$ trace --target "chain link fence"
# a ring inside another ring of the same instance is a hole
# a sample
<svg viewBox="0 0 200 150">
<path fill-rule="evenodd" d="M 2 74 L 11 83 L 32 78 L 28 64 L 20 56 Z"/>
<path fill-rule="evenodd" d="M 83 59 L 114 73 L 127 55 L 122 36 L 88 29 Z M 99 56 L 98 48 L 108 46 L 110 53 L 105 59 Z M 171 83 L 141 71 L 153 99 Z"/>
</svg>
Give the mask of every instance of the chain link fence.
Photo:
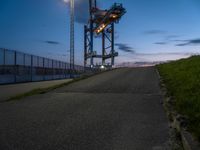
<svg viewBox="0 0 200 150">
<path fill-rule="evenodd" d="M 65 62 L 60 61 L 46 58 L 32 55 L 10 50 L 4 49 L 0 49 L 0 84 L 17 83 L 25 82 L 38 81 L 52 80 L 59 79 L 70 78 L 70 76 L 76 77 L 79 76 L 85 72 L 94 71 L 96 71 L 88 68 L 84 68 L 84 67 L 79 65 L 75 65 L 74 70 L 70 70 L 70 64 Z"/>
</svg>

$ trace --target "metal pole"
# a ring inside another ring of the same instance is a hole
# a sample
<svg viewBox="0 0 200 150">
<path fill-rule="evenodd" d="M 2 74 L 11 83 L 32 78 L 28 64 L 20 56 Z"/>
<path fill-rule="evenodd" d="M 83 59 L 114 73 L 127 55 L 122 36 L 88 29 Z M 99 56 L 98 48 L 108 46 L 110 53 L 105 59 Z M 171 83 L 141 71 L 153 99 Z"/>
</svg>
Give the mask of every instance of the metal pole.
<svg viewBox="0 0 200 150">
<path fill-rule="evenodd" d="M 105 31 L 103 29 L 102 34 L 102 65 L 105 65 Z"/>
<path fill-rule="evenodd" d="M 67 71 L 67 63 L 65 63 L 65 69 L 64 70 L 65 78 L 67 78 L 66 69 Z"/>
<path fill-rule="evenodd" d="M 31 81 L 33 81 L 33 55 L 31 55 Z"/>
<path fill-rule="evenodd" d="M 111 65 L 113 66 L 115 62 L 115 58 L 114 53 L 115 53 L 114 46 L 114 23 L 112 23 L 111 28 L 111 54 L 112 52 Z"/>
<path fill-rule="evenodd" d="M 6 59 L 5 61 L 6 53 L 6 49 L 4 49 L 4 51 L 3 58 L 4 56 L 3 60 L 4 58 L 3 62 L 4 66 L 3 64 L 3 74 L 5 74 L 5 69 Z"/>
<path fill-rule="evenodd" d="M 54 79 L 54 60 L 52 60 L 52 79 Z"/>
<path fill-rule="evenodd" d="M 14 81 L 16 84 L 17 78 L 17 52 L 15 50 L 14 55 Z"/>
<path fill-rule="evenodd" d="M 23 57 L 23 62 L 25 68 L 25 60 L 26 54 L 24 52 Z"/>
<path fill-rule="evenodd" d="M 59 62 L 59 80 L 61 77 L 61 62 L 59 60 L 58 64 Z"/>
<path fill-rule="evenodd" d="M 93 0 L 89 0 L 89 7 L 90 11 L 89 9 L 90 15 L 90 49 L 91 59 L 90 64 L 92 67 L 94 62 L 93 59 L 93 40 L 94 36 L 93 31 L 93 15 L 92 10 L 93 12 L 92 8 L 93 10 Z"/>
<path fill-rule="evenodd" d="M 37 56 L 37 67 L 39 67 L 39 56 Z"/>
<path fill-rule="evenodd" d="M 25 76 L 27 76 L 26 67 L 26 63 L 25 65 L 26 62 L 25 57 L 26 59 L 26 55 L 27 54 L 23 53 L 23 76 L 25 73 Z M 27 83 L 26 79 L 25 77 L 25 80 Z"/>
<path fill-rule="evenodd" d="M 43 56 L 43 80 L 45 80 L 45 58 Z"/>
<path fill-rule="evenodd" d="M 4 67 L 6 64 L 6 49 L 4 49 Z"/>
<path fill-rule="evenodd" d="M 74 68 L 74 0 L 70 0 L 70 75 L 72 75 Z"/>
<path fill-rule="evenodd" d="M 95 9 L 96 7 L 97 9 L 97 4 L 96 0 L 94 0 Z"/>
<path fill-rule="evenodd" d="M 84 29 L 84 69 L 86 67 L 87 63 L 87 27 L 85 24 Z"/>
</svg>

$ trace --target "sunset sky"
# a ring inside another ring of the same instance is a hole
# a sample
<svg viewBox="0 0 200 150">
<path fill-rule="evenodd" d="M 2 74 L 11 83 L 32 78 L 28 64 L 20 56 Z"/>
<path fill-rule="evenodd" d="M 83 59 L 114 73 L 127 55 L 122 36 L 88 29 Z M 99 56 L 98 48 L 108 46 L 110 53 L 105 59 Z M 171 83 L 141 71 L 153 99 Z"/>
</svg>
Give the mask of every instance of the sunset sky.
<svg viewBox="0 0 200 150">
<path fill-rule="evenodd" d="M 105 9 L 110 7 L 115 2 L 122 3 L 127 10 L 127 14 L 121 19 L 120 23 L 116 25 L 116 50 L 118 50 L 120 55 L 117 59 L 117 63 L 141 61 L 159 61 L 175 59 L 186 57 L 195 54 L 200 53 L 200 0 L 98 0 L 98 6 Z M 0 47 L 5 48 L 12 49 L 32 54 L 65 61 L 69 61 L 69 6 L 60 0 L 0 0 Z M 75 0 L 76 25 L 75 42 L 75 55 L 77 64 L 83 64 L 83 25 L 87 23 L 88 13 L 87 7 L 88 5 L 87 0 Z M 95 48 L 100 50 L 100 47 L 96 41 Z"/>
</svg>

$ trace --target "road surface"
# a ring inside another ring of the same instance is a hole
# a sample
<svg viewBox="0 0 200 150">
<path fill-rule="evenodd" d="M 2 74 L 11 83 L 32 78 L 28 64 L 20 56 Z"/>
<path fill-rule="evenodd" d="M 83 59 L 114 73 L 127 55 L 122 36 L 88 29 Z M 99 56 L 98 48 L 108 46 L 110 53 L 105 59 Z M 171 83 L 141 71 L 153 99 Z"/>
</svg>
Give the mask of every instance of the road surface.
<svg viewBox="0 0 200 150">
<path fill-rule="evenodd" d="M 26 93 L 36 89 L 40 89 L 47 88 L 49 87 L 58 85 L 69 82 L 72 80 L 70 79 L 62 79 L 60 80 L 43 81 L 37 82 L 22 83 L 14 84 L 4 85 L 0 85 L 0 103 L 6 101 L 10 98 L 14 97 L 14 96 Z"/>
<path fill-rule="evenodd" d="M 154 66 L 149 68 L 123 69 L 119 69 L 100 74 L 56 90 L 46 94 L 28 97 L 19 101 L 0 103 L 0 149 L 3 150 L 165 150 L 168 144 L 169 138 L 169 130 L 167 118 L 161 103 L 163 96 L 159 87 L 159 79 Z"/>
</svg>

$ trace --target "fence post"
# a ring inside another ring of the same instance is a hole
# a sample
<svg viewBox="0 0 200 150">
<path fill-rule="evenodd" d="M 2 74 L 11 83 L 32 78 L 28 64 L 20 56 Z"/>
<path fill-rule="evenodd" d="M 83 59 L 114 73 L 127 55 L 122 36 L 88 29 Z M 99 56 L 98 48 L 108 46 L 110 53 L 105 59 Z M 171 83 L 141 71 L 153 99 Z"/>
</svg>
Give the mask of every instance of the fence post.
<svg viewBox="0 0 200 150">
<path fill-rule="evenodd" d="M 4 58 L 3 63 L 3 73 L 5 76 L 5 63 L 6 65 L 5 57 L 6 53 L 5 55 L 6 52 L 6 49 L 4 49 L 3 54 L 3 60 Z"/>
<path fill-rule="evenodd" d="M 25 59 L 26 55 L 24 52 L 23 55 L 24 53 L 23 58 L 24 59 L 23 62 L 24 66 L 23 64 L 24 71 L 23 69 L 23 76 L 24 74 L 25 73 L 26 73 L 25 76 L 27 75 L 25 63 Z M 26 83 L 27 81 L 25 77 Z"/>
<path fill-rule="evenodd" d="M 39 67 L 39 56 L 37 56 L 37 67 Z"/>
<path fill-rule="evenodd" d="M 60 79 L 60 61 L 56 62 L 58 63 L 58 79 Z"/>
<path fill-rule="evenodd" d="M 4 67 L 6 64 L 6 49 L 4 49 L 4 57 L 3 55 L 4 59 Z"/>
<path fill-rule="evenodd" d="M 51 60 L 47 59 L 48 65 L 47 64 L 47 69 L 45 70 L 47 70 L 46 74 L 47 76 L 47 80 L 51 80 L 49 78 L 49 61 Z"/>
<path fill-rule="evenodd" d="M 54 79 L 54 71 L 53 67 L 54 63 L 54 60 L 52 60 L 52 79 Z"/>
<path fill-rule="evenodd" d="M 23 56 L 23 62 L 25 68 L 25 54 L 26 56 L 25 52 Z"/>
<path fill-rule="evenodd" d="M 31 55 L 31 81 L 33 81 L 33 55 Z"/>
<path fill-rule="evenodd" d="M 45 80 L 45 58 L 43 56 L 43 80 Z"/>
<path fill-rule="evenodd" d="M 17 80 L 17 53 L 18 52 L 14 51 L 14 80 L 15 84 Z"/>
<path fill-rule="evenodd" d="M 4 75 L 6 72 L 5 70 L 6 66 L 6 49 L 4 49 Z"/>
<path fill-rule="evenodd" d="M 65 62 L 65 69 L 64 70 L 65 78 L 67 78 L 66 71 L 67 73 L 66 68 L 67 64 Z"/>
</svg>

